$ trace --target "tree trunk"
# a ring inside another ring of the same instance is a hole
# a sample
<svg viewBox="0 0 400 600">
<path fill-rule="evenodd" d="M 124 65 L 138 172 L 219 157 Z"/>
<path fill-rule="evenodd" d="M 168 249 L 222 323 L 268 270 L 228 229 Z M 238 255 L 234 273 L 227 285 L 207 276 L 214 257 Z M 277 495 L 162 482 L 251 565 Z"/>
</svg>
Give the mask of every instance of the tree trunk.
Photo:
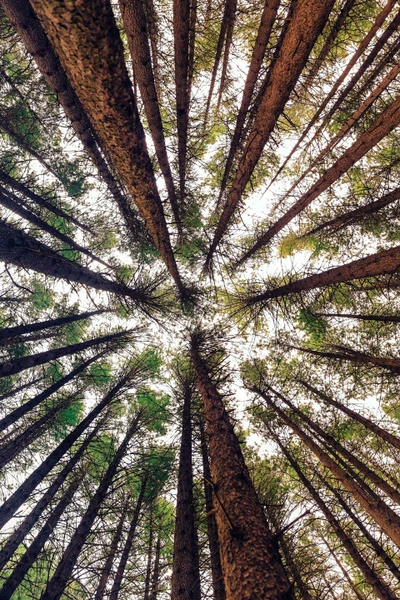
<svg viewBox="0 0 400 600">
<path fill-rule="evenodd" d="M 150 590 L 150 586 L 151 572 L 153 556 L 153 539 L 154 535 L 153 524 L 153 504 L 150 508 L 149 522 L 150 528 L 149 535 L 149 539 L 147 551 L 147 561 L 145 582 L 144 595 L 144 600 L 149 600 Z"/>
<path fill-rule="evenodd" d="M 237 0 L 233 0 L 226 3 L 227 7 L 229 4 L 229 12 L 227 16 L 226 39 L 223 59 L 221 73 L 220 85 L 217 102 L 216 111 L 218 115 L 222 99 L 222 95 L 224 90 L 227 71 L 228 67 L 230 48 L 232 44 L 232 39 L 234 26 L 237 7 Z"/>
<path fill-rule="evenodd" d="M 63 0 L 32 0 L 32 5 L 39 17 L 87 114 L 103 145 L 134 200 L 155 244 L 168 268 L 181 294 L 184 290 L 172 250 L 168 231 L 143 131 L 124 60 L 123 48 L 110 3 L 106 0 L 96 0 L 90 3 L 80 0 L 72 4 Z"/>
<path fill-rule="evenodd" d="M 70 237 L 62 233 L 42 219 L 22 206 L 17 202 L 18 198 L 8 191 L 8 195 L 5 189 L 0 186 L 0 204 L 22 217 L 29 222 L 35 225 L 40 229 L 49 233 L 56 238 L 67 244 L 73 249 L 100 263 L 106 267 L 112 269 L 110 265 L 101 259 L 97 257 L 89 250 L 77 243 Z"/>
<path fill-rule="evenodd" d="M 350 211 L 335 218 L 325 222 L 306 233 L 303 237 L 311 236 L 323 230 L 328 229 L 337 231 L 345 227 L 362 221 L 366 217 L 379 211 L 389 205 L 400 199 L 400 188 L 396 188 L 396 189 L 378 199 L 352 211 Z"/>
<path fill-rule="evenodd" d="M 246 298 L 246 307 L 275 298 L 286 296 L 290 294 L 350 281 L 367 277 L 372 277 L 391 274 L 395 273 L 400 267 L 400 246 L 396 246 L 387 250 L 376 253 L 340 266 L 332 268 L 317 274 L 312 275 L 257 295 Z"/>
<path fill-rule="evenodd" d="M 358 600 L 366 600 L 365 597 L 361 594 L 348 573 L 342 563 L 337 556 L 335 552 L 331 547 L 325 537 L 321 534 L 321 538 L 333 559 L 338 566 L 342 573 L 345 579 L 348 583 L 353 591 L 355 595 Z"/>
<path fill-rule="evenodd" d="M 232 216 L 238 205 L 246 186 L 261 155 L 265 145 L 283 110 L 307 60 L 314 44 L 325 24 L 333 4 L 333 0 L 298 0 L 295 6 L 292 19 L 288 26 L 283 40 L 280 54 L 273 66 L 270 78 L 259 107 L 232 185 L 218 223 L 213 240 L 206 259 L 206 265 L 210 263 L 214 252 L 225 233 Z"/>
<path fill-rule="evenodd" d="M 121 332 L 70 345 L 60 348 L 46 351 L 16 359 L 9 362 L 0 364 L 0 378 L 13 375 L 29 368 L 35 367 L 52 361 L 64 356 L 74 355 L 89 348 L 104 344 L 118 340 L 122 340 L 127 337 L 127 332 Z"/>
<path fill-rule="evenodd" d="M 71 574 L 75 566 L 76 561 L 91 531 L 91 528 L 97 516 L 103 501 L 111 484 L 122 459 L 124 458 L 130 441 L 139 428 L 140 418 L 140 412 L 130 425 L 128 430 L 101 482 L 90 502 L 55 571 L 41 597 L 41 600 L 59 600 L 62 595 Z"/>
<path fill-rule="evenodd" d="M 251 60 L 246 80 L 243 91 L 242 101 L 236 121 L 235 128 L 232 138 L 228 156 L 221 185 L 218 202 L 220 202 L 223 194 L 226 188 L 227 182 L 243 131 L 243 128 L 250 104 L 254 89 L 265 54 L 280 2 L 280 0 L 265 0 L 263 11 L 256 41 L 254 46 Z"/>
<path fill-rule="evenodd" d="M 3 600 L 9 600 L 14 592 L 18 587 L 38 557 L 45 544 L 49 538 L 63 513 L 70 503 L 74 495 L 82 481 L 84 475 L 79 475 L 73 479 L 67 489 L 41 529 L 12 572 L 5 582 L 0 591 L 1 596 Z"/>
<path fill-rule="evenodd" d="M 146 479 L 144 479 L 141 486 L 140 492 L 138 497 L 133 515 L 128 533 L 118 567 L 117 571 L 110 594 L 110 600 L 117 600 L 121 589 L 124 574 L 131 550 L 136 529 L 139 519 L 139 517 L 143 502 L 146 488 Z"/>
<path fill-rule="evenodd" d="M 200 425 L 201 447 L 203 471 L 205 502 L 207 517 L 207 534 L 210 553 L 211 570 L 213 587 L 214 600 L 226 600 L 225 590 L 222 570 L 220 556 L 217 525 L 215 517 L 215 506 L 216 500 L 213 499 L 213 494 L 212 477 L 209 464 L 207 442 L 203 424 L 201 421 Z"/>
<path fill-rule="evenodd" d="M 304 443 L 317 457 L 320 461 L 343 485 L 354 497 L 364 509 L 372 518 L 393 541 L 396 545 L 400 547 L 400 519 L 392 509 L 385 504 L 386 503 L 374 494 L 362 487 L 346 472 L 325 452 L 302 430 L 289 418 L 287 414 L 278 407 L 267 394 L 255 386 L 252 386 L 251 390 L 261 396 L 266 402 L 278 415 L 296 434 Z"/>
<path fill-rule="evenodd" d="M 300 213 L 336 181 L 370 150 L 394 129 L 400 123 L 400 97 L 397 97 L 392 104 L 383 111 L 369 128 L 361 134 L 359 138 L 343 154 L 305 194 L 303 194 L 299 200 L 263 234 L 259 238 L 252 248 L 245 253 L 236 264 L 241 264 L 261 248 L 268 244 L 273 237 L 278 233 Z"/>
<path fill-rule="evenodd" d="M 0 508 L 0 528 L 2 528 L 25 501 L 36 487 L 41 483 L 46 476 L 66 454 L 81 435 L 113 400 L 124 387 L 131 377 L 131 372 L 123 376 L 120 380 L 103 399 L 81 422 L 59 445 L 27 478 L 11 496 L 4 503 Z"/>
<path fill-rule="evenodd" d="M 43 330 L 52 327 L 57 327 L 74 322 L 91 318 L 93 316 L 103 314 L 108 311 L 101 309 L 100 310 L 90 311 L 79 314 L 71 314 L 61 317 L 55 319 L 51 319 L 41 322 L 4 328 L 0 330 L 0 341 L 11 338 L 17 337 L 25 334 Z"/>
<path fill-rule="evenodd" d="M 102 569 L 94 600 L 103 600 L 104 596 L 114 560 L 117 553 L 118 547 L 122 538 L 123 526 L 125 520 L 127 508 L 127 502 L 124 507 L 114 533 L 104 566 Z"/>
<path fill-rule="evenodd" d="M 360 473 L 366 477 L 387 495 L 395 504 L 400 505 L 400 493 L 391 485 L 350 452 L 339 442 L 332 436 L 328 434 L 284 396 L 268 385 L 268 389 L 288 406 L 294 413 L 300 417 L 317 436 L 321 439 L 325 449 L 332 453 L 332 449 L 340 454 Z"/>
<path fill-rule="evenodd" d="M 158 587 L 160 575 L 160 564 L 161 542 L 160 535 L 158 535 L 157 539 L 155 557 L 153 573 L 152 581 L 151 586 L 151 591 L 150 595 L 149 600 L 157 600 Z"/>
<path fill-rule="evenodd" d="M 273 534 L 268 527 L 263 510 L 258 500 L 242 454 L 239 442 L 231 424 L 220 395 L 209 377 L 205 364 L 200 356 L 198 334 L 192 335 L 191 354 L 196 373 L 197 384 L 203 401 L 209 441 L 213 488 L 216 495 L 217 503 L 215 508 L 222 567 L 227 597 L 231 600 L 241 600 L 252 597 L 281 600 L 293 599 L 293 592 L 282 564 Z"/>
<path fill-rule="evenodd" d="M 193 492 L 192 436 L 192 425 L 191 408 L 192 394 L 190 388 L 186 388 L 183 392 L 183 404 L 182 427 L 178 477 L 178 482 L 176 512 L 174 540 L 174 549 L 171 584 L 172 597 L 182 600 L 201 600 L 199 563 L 198 542 L 195 520 L 195 510 Z"/>
<path fill-rule="evenodd" d="M 0 431 L 2 431 L 33 409 L 46 399 L 56 392 L 86 369 L 91 364 L 107 353 L 107 351 L 102 351 L 81 364 L 67 375 L 63 377 L 57 382 L 42 392 L 20 406 L 4 417 L 0 421 Z"/>
<path fill-rule="evenodd" d="M 50 503 L 70 473 L 77 464 L 84 453 L 97 434 L 100 428 L 102 422 L 100 422 L 94 428 L 90 434 L 88 435 L 79 448 L 62 469 L 32 510 L 24 519 L 8 539 L 0 551 L 0 569 L 3 569 L 8 561 L 26 536 L 36 524 L 40 516 Z"/>
<path fill-rule="evenodd" d="M 277 437 L 274 436 L 280 448 L 299 478 L 310 494 L 318 507 L 324 515 L 339 539 L 348 553 L 363 575 L 365 579 L 371 586 L 377 597 L 381 600 L 395 600 L 396 596 L 392 592 L 384 583 L 361 556 L 352 540 L 347 535 L 336 518 L 327 506 L 311 483 L 301 470 L 301 468 Z"/>
<path fill-rule="evenodd" d="M 37 383 L 42 381 L 43 377 L 38 377 L 29 382 L 22 385 L 14 388 L 10 391 L 0 396 L 0 401 L 2 401 L 12 396 L 14 396 L 21 391 L 36 384 Z"/>
<path fill-rule="evenodd" d="M 51 277 L 64 279 L 69 282 L 76 282 L 93 288 L 128 297 L 139 303 L 146 303 L 146 294 L 140 290 L 135 290 L 123 284 L 112 281 L 104 277 L 100 274 L 63 257 L 46 245 L 41 243 L 22 231 L 0 220 L 0 260 L 36 272 L 42 273 Z"/>
<path fill-rule="evenodd" d="M 358 422 L 377 435 L 386 442 L 391 445 L 400 450 L 400 439 L 386 430 L 375 424 L 369 419 L 350 409 L 338 401 L 335 400 L 313 386 L 302 380 L 298 380 L 300 384 L 323 400 L 326 403 L 340 410 Z"/>
<path fill-rule="evenodd" d="M 136 79 L 139 88 L 157 157 L 164 179 L 178 232 L 182 235 L 180 212 L 173 180 L 168 158 L 158 98 L 153 74 L 145 13 L 143 0 L 119 0 L 120 7 L 125 31 L 127 36 Z"/>
</svg>

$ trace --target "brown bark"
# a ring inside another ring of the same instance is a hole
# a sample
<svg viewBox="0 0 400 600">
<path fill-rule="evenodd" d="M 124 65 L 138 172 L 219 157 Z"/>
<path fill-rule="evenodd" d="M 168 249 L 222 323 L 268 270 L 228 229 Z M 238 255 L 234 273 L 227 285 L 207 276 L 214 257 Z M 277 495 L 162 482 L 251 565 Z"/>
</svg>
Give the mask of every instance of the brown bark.
<svg viewBox="0 0 400 600">
<path fill-rule="evenodd" d="M 265 54 L 267 46 L 280 2 L 280 0 L 265 0 L 264 7 L 256 40 L 253 50 L 252 56 L 246 80 L 243 91 L 242 101 L 236 121 L 235 128 L 232 138 L 228 156 L 221 185 L 218 202 L 220 202 L 226 187 L 227 182 L 238 147 L 241 138 L 246 117 L 250 104 L 254 89 Z"/>
<path fill-rule="evenodd" d="M 14 592 L 19 586 L 31 567 L 37 559 L 42 549 L 52 533 L 63 513 L 70 503 L 74 495 L 82 481 L 84 475 L 80 474 L 74 478 L 40 530 L 31 544 L 23 555 L 14 569 L 1 588 L 0 593 L 3 600 L 9 600 L 12 596 Z"/>
<path fill-rule="evenodd" d="M 204 486 L 205 502 L 207 517 L 207 533 L 210 555 L 214 600 L 225 600 L 226 598 L 223 576 L 220 557 L 217 525 L 215 517 L 215 504 L 217 501 L 213 497 L 212 477 L 209 463 L 207 443 L 203 423 L 200 423 L 200 429 L 201 447 L 203 470 Z"/>
<path fill-rule="evenodd" d="M 326 107 L 361 56 L 366 49 L 373 38 L 382 26 L 385 20 L 393 8 L 396 4 L 396 0 L 389 0 L 377 17 L 373 25 L 365 37 L 361 42 L 356 52 L 351 57 L 347 65 L 334 84 L 317 111 L 307 125 L 301 136 L 279 169 L 270 182 L 269 187 L 275 181 L 299 147 Z M 359 78 L 352 77 L 352 88 Z"/>
<path fill-rule="evenodd" d="M 195 520 L 195 510 L 193 492 L 192 436 L 192 424 L 191 411 L 192 393 L 188 386 L 183 392 L 183 404 L 182 427 L 179 466 L 174 541 L 174 549 L 171 584 L 172 597 L 184 600 L 201 600 L 199 563 L 198 542 Z"/>
<path fill-rule="evenodd" d="M 366 277 L 371 277 L 394 273 L 400 268 L 400 245 L 388 250 L 382 251 L 354 261 L 341 266 L 335 267 L 323 272 L 309 276 L 257 295 L 246 298 L 246 305 L 249 306 L 275 298 L 286 296 L 293 293 L 297 293 L 336 284 L 350 281 Z"/>
<path fill-rule="evenodd" d="M 377 435 L 387 443 L 400 450 L 400 439 L 391 433 L 372 422 L 371 420 L 356 412 L 348 408 L 348 407 L 319 390 L 305 381 L 298 379 L 299 383 L 304 387 L 316 395 L 328 404 L 337 408 L 358 422 Z"/>
<path fill-rule="evenodd" d="M 173 0 L 173 7 L 174 50 L 175 62 L 176 111 L 177 115 L 178 151 L 178 163 L 180 186 L 180 201 L 182 206 L 185 200 L 186 164 L 188 129 L 189 104 L 190 102 L 188 81 L 189 69 L 189 49 L 190 27 L 190 0 Z"/>
<path fill-rule="evenodd" d="M 63 0 L 32 0 L 32 4 L 43 24 L 45 30 L 55 48 L 77 94 L 106 151 L 133 198 L 156 246 L 182 295 L 184 291 L 173 253 L 163 210 L 137 109 L 123 56 L 123 48 L 110 3 L 106 0 L 97 0 L 89 4 L 83 0 L 72 3 Z"/>
<path fill-rule="evenodd" d="M 382 197 L 359 208 L 348 212 L 335 218 L 325 222 L 306 233 L 304 237 L 314 235 L 326 229 L 337 231 L 347 226 L 360 222 L 371 214 L 373 214 L 377 212 L 400 199 L 400 188 L 395 189 Z"/>
<path fill-rule="evenodd" d="M 155 559 L 154 564 L 153 575 L 151 585 L 151 591 L 150 595 L 149 600 L 157 600 L 157 596 L 159 584 L 160 572 L 160 566 L 161 544 L 161 540 L 160 535 L 158 535 L 156 545 Z"/>
<path fill-rule="evenodd" d="M 222 99 L 222 95 L 224 90 L 226 77 L 228 66 L 230 50 L 232 43 L 232 39 L 234 26 L 237 7 L 237 0 L 232 0 L 232 2 L 227 2 L 226 5 L 229 6 L 229 12 L 227 16 L 226 36 L 224 54 L 222 64 L 220 83 L 220 86 L 218 95 L 216 111 L 219 112 L 220 107 Z"/>
<path fill-rule="evenodd" d="M 278 438 L 274 436 L 281 450 L 298 476 L 300 480 L 307 489 L 318 507 L 324 515 L 339 539 L 348 553 L 363 575 L 365 579 L 371 586 L 377 597 L 381 600 L 395 600 L 396 596 L 385 584 L 363 558 L 354 543 L 345 532 L 341 526 L 338 520 L 329 509 L 307 477 L 305 476 L 300 467 Z"/>
<path fill-rule="evenodd" d="M 34 59 L 49 88 L 55 93 L 67 117 L 70 121 L 77 136 L 107 185 L 123 216 L 129 229 L 145 243 L 147 236 L 142 223 L 130 206 L 126 198 L 122 193 L 97 145 L 96 135 L 94 134 L 89 120 L 68 79 L 64 70 L 47 37 L 28 0 L 0 0 L 7 16 L 17 31 L 26 48 Z"/>
<path fill-rule="evenodd" d="M 333 453 L 332 449 L 343 456 L 356 470 L 373 483 L 398 505 L 400 505 L 400 493 L 391 485 L 350 452 L 339 442 L 332 436 L 328 434 L 304 413 L 285 397 L 268 385 L 269 389 L 292 410 L 295 414 L 299 416 L 317 436 L 321 440 L 323 445 L 327 451 Z M 357 473 L 356 480 L 360 480 L 360 484 L 364 483 Z"/>
<path fill-rule="evenodd" d="M 179 207 L 168 158 L 157 94 L 152 67 L 145 12 L 142 0 L 119 0 L 120 7 L 125 31 L 127 35 L 135 76 L 143 102 L 146 115 L 158 160 L 165 182 L 169 199 L 178 231 L 181 236 L 181 220 Z"/>
<path fill-rule="evenodd" d="M 94 600 L 103 600 L 108 580 L 110 576 L 113 563 L 122 537 L 124 520 L 126 516 L 127 504 L 125 504 L 113 536 L 107 555 L 106 561 L 102 569 Z"/>
<path fill-rule="evenodd" d="M 211 379 L 199 351 L 199 338 L 195 333 L 192 338 L 191 355 L 196 373 L 196 381 L 203 400 L 209 443 L 213 488 L 217 501 L 215 509 L 222 566 L 227 597 L 231 600 L 242 600 L 246 598 L 293 599 L 292 588 L 283 567 L 274 537 L 267 524 L 263 510 L 258 500 L 246 466 L 237 437 L 230 422 L 221 397 Z"/>
<path fill-rule="evenodd" d="M 319 460 L 343 485 L 354 497 L 364 509 L 396 545 L 400 547 L 400 519 L 392 509 L 386 505 L 386 503 L 374 494 L 367 490 L 365 486 L 361 487 L 358 483 L 323 450 L 299 427 L 272 401 L 271 397 L 255 386 L 252 386 L 251 391 L 253 391 L 262 397 L 270 408 L 275 411 L 278 415 L 294 432 L 312 452 L 316 455 Z"/>
<path fill-rule="evenodd" d="M 396 127 L 400 121 L 400 97 L 399 95 L 390 106 L 380 114 L 376 120 L 358 139 L 351 147 L 346 150 L 343 154 L 325 173 L 282 217 L 263 234 L 260 236 L 254 246 L 243 255 L 237 263 L 237 265 L 241 264 L 266 244 L 301 212 L 307 207 L 331 185 L 341 177 L 352 166 Z"/>
<path fill-rule="evenodd" d="M 140 412 L 131 423 L 125 436 L 119 447 L 100 484 L 90 502 L 55 571 L 48 583 L 46 589 L 41 596 L 41 600 L 59 600 L 62 595 L 71 574 L 74 568 L 76 560 L 90 533 L 91 529 L 106 495 L 111 485 L 117 470 L 122 460 L 125 455 L 129 444 L 133 436 L 137 432 L 140 421 Z"/>
<path fill-rule="evenodd" d="M 110 594 L 110 600 L 117 600 L 122 586 L 122 583 L 125 570 L 129 557 L 133 542 L 137 525 L 139 521 L 139 517 L 143 502 L 146 486 L 146 478 L 142 483 L 140 491 L 130 525 L 128 533 L 118 566 L 117 571 Z"/>
<path fill-rule="evenodd" d="M 238 167 L 237 172 L 216 228 L 215 234 L 208 254 L 206 264 L 210 264 L 212 256 L 227 228 L 230 220 L 241 199 L 242 195 L 267 141 L 292 92 L 317 38 L 324 26 L 333 4 L 333 0 L 298 0 L 294 9 L 292 19 L 288 26 L 283 40 L 280 54 L 272 68 L 271 75 L 258 110 Z"/>
<path fill-rule="evenodd" d="M 154 536 L 153 517 L 153 511 L 154 507 L 152 504 L 150 508 L 149 523 L 149 540 L 147 550 L 147 562 L 145 582 L 145 586 L 143 600 L 149 600 L 150 590 L 150 584 L 153 556 L 153 540 Z"/>
</svg>

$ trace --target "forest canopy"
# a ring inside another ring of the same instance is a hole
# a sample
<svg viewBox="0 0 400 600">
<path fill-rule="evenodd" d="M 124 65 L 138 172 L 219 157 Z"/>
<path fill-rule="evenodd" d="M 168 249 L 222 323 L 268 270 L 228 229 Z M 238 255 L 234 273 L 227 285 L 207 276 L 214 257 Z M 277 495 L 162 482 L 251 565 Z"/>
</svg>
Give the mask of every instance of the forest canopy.
<svg viewBox="0 0 400 600">
<path fill-rule="evenodd" d="M 400 12 L 397 0 L 204 0 L 0 0 L 0 599 L 5 600 L 267 600 L 395 600 L 400 597 L 400 455 L 399 346 L 400 306 Z"/>
</svg>

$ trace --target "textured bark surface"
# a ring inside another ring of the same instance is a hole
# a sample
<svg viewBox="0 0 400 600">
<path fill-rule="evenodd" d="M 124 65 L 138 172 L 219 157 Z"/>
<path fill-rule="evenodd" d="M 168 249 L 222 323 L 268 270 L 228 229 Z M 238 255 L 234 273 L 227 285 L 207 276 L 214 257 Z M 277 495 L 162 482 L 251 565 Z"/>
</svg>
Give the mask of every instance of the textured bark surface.
<svg viewBox="0 0 400 600">
<path fill-rule="evenodd" d="M 191 399 L 191 390 L 185 390 L 183 402 L 182 429 L 179 464 L 174 543 L 174 549 L 171 586 L 173 598 L 184 600 L 200 600 L 201 596 L 198 545 L 197 532 L 195 522 L 195 510 L 193 492 L 192 438 Z"/>
<path fill-rule="evenodd" d="M 233 182 L 217 226 L 207 259 L 208 264 L 214 252 L 226 230 L 230 220 L 241 199 L 242 195 L 267 141 L 277 122 L 309 56 L 316 39 L 321 32 L 328 17 L 333 4 L 333 0 L 298 0 L 294 9 L 292 19 L 288 26 L 283 40 L 280 54 L 273 67 L 270 78 L 259 107 Z"/>
<path fill-rule="evenodd" d="M 253 386 L 252 390 L 264 399 L 268 406 L 276 412 L 279 416 L 317 457 L 324 466 L 329 469 L 332 473 L 354 497 L 372 518 L 392 540 L 400 548 L 400 519 L 392 509 L 385 504 L 385 502 L 365 486 L 361 486 L 322 449 L 275 404 L 270 397 L 261 390 Z"/>
<path fill-rule="evenodd" d="M 319 397 L 328 404 L 337 408 L 355 420 L 360 423 L 380 437 L 382 439 L 396 448 L 400 450 L 400 439 L 362 415 L 350 409 L 345 405 L 330 397 L 307 382 L 302 380 L 298 380 L 301 385 Z"/>
<path fill-rule="evenodd" d="M 160 535 L 158 535 L 156 545 L 155 557 L 154 564 L 153 575 L 151 585 L 151 590 L 149 600 L 157 600 L 157 596 L 158 592 L 160 575 L 160 567 L 161 545 L 161 540 Z"/>
<path fill-rule="evenodd" d="M 237 0 L 227 0 L 226 5 L 228 8 L 227 16 L 226 35 L 225 45 L 223 58 L 221 71 L 220 86 L 218 96 L 216 110 L 218 114 L 222 99 L 222 95 L 225 87 L 225 83 L 228 67 L 229 58 L 230 50 L 232 43 L 233 32 L 237 7 Z"/>
<path fill-rule="evenodd" d="M 297 463 L 283 445 L 277 440 L 279 446 L 298 476 L 300 480 L 307 489 L 315 502 L 324 515 L 346 550 L 363 575 L 365 579 L 371 586 L 378 599 L 383 600 L 395 600 L 396 596 L 394 594 L 371 568 L 358 551 L 356 546 L 341 526 L 339 522 L 322 499 L 315 488 L 304 474 Z"/>
<path fill-rule="evenodd" d="M 115 529 L 104 566 L 102 569 L 95 595 L 93 600 L 102 600 L 105 594 L 108 581 L 111 574 L 112 566 L 118 550 L 118 547 L 122 538 L 123 528 L 124 521 L 125 521 L 127 505 L 125 505 L 117 525 Z"/>
<path fill-rule="evenodd" d="M 330 285 L 351 281 L 357 279 L 395 273 L 400 268 L 400 245 L 396 247 L 362 258 L 341 266 L 332 268 L 324 272 L 309 276 L 263 293 L 248 298 L 246 301 L 249 305 L 265 301 L 274 298 L 282 297 L 292 293 L 296 293 Z"/>
<path fill-rule="evenodd" d="M 96 0 L 89 3 L 84 0 L 78 0 L 72 4 L 66 0 L 32 0 L 32 5 L 42 21 L 44 28 L 56 50 L 72 84 L 106 151 L 133 198 L 153 240 L 181 293 L 183 288 L 171 246 L 170 239 L 143 131 L 124 60 L 123 48 L 110 3 L 106 0 Z"/>
<path fill-rule="evenodd" d="M 196 371 L 198 387 L 203 400 L 209 443 L 213 488 L 217 498 L 216 515 L 222 567 L 226 591 L 227 600 L 251 600 L 256 599 L 292 600 L 294 597 L 290 583 L 284 570 L 274 537 L 267 524 L 263 510 L 258 500 L 242 455 L 239 442 L 231 424 L 220 395 L 216 389 L 199 354 L 195 343 L 192 343 L 192 358 Z"/>
</svg>

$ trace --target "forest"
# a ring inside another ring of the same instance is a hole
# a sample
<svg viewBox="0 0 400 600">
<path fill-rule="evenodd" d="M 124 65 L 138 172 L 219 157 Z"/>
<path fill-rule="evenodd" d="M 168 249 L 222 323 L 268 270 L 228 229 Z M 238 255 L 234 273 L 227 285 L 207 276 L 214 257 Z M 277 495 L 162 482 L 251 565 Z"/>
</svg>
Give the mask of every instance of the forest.
<svg viewBox="0 0 400 600">
<path fill-rule="evenodd" d="M 0 600 L 397 600 L 400 596 L 400 184 L 400 8 L 397 0 L 39 0 L 0 0 Z"/>
</svg>

